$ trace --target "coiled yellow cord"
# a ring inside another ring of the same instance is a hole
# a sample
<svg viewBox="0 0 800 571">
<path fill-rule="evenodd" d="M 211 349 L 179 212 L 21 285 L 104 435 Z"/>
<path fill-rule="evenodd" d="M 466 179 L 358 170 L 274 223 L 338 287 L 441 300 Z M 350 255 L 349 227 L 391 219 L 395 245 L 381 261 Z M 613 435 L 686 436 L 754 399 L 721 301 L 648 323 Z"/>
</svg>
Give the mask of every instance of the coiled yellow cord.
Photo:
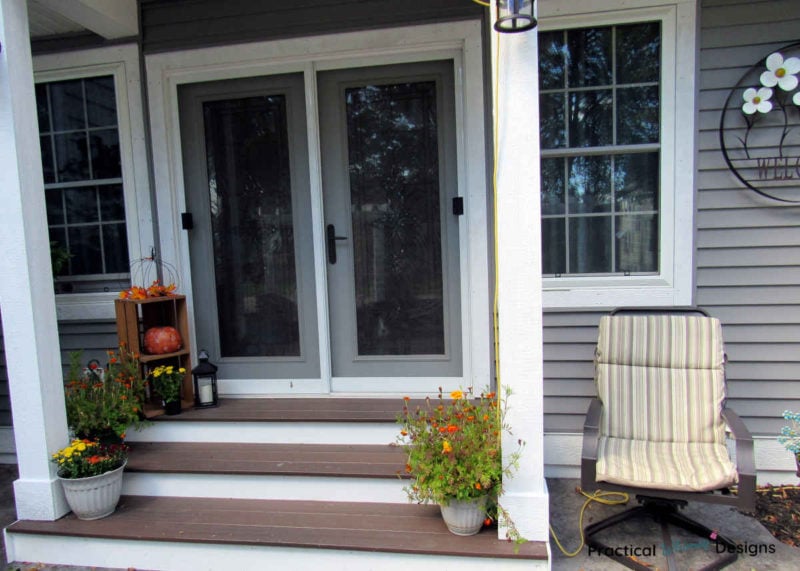
<svg viewBox="0 0 800 571">
<path fill-rule="evenodd" d="M 585 544 L 583 520 L 585 511 L 591 502 L 597 502 L 606 505 L 619 505 L 627 503 L 630 500 L 628 494 L 621 492 L 610 492 L 596 491 L 590 495 L 578 487 L 578 492 L 587 498 L 584 503 L 580 511 L 579 522 L 580 544 L 576 550 L 572 552 L 567 552 L 560 542 L 551 524 L 550 527 L 550 532 L 557 546 L 566 557 L 573 557 L 581 552 Z M 619 499 L 610 499 L 611 496 L 617 496 Z"/>
</svg>

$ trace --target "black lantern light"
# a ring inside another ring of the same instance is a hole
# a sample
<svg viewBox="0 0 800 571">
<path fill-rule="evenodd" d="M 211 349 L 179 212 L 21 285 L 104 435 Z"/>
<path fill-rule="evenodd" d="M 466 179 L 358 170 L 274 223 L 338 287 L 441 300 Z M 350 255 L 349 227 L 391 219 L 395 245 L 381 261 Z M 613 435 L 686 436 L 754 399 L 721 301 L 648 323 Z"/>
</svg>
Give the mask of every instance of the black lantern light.
<svg viewBox="0 0 800 571">
<path fill-rule="evenodd" d="M 497 0 L 497 19 L 494 25 L 494 29 L 499 32 L 506 33 L 513 33 L 526 31 L 532 29 L 537 26 L 537 21 L 534 15 L 534 0 Z"/>
<path fill-rule="evenodd" d="M 199 352 L 198 356 L 199 364 L 192 369 L 194 385 L 194 399 L 196 408 L 203 408 L 218 406 L 217 373 L 218 367 L 209 361 L 209 356 L 207 351 L 203 349 Z"/>
</svg>

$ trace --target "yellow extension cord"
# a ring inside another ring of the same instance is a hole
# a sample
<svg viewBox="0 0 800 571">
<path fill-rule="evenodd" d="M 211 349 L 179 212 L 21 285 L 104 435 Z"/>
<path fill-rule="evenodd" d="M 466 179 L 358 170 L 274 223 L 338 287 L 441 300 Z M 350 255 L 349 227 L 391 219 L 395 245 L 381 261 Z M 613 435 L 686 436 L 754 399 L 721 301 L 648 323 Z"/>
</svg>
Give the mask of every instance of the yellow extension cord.
<svg viewBox="0 0 800 571">
<path fill-rule="evenodd" d="M 499 288 L 498 257 L 498 216 L 497 212 L 498 196 L 498 187 L 497 183 L 499 160 L 498 138 L 499 118 L 499 106 L 500 48 L 501 44 L 499 36 L 495 35 L 497 39 L 495 70 L 493 134 L 494 139 L 493 152 L 493 173 L 492 177 L 493 203 L 493 215 L 495 280 L 494 285 L 493 316 L 495 360 L 495 372 L 498 398 L 502 398 L 500 373 L 498 296 Z M 582 551 L 585 544 L 583 521 L 586 509 L 593 501 L 606 505 L 619 505 L 627 503 L 629 499 L 629 495 L 621 492 L 604 492 L 600 491 L 590 494 L 578 488 L 578 491 L 587 498 L 580 511 L 579 522 L 580 544 L 575 551 L 569 552 L 563 547 L 552 526 L 549 526 L 550 532 L 556 544 L 565 556 L 573 557 Z M 480 6 L 490 7 L 490 3 L 482 0 L 471 0 Z M 500 416 L 501 406 L 497 408 Z"/>
<path fill-rule="evenodd" d="M 556 544 L 563 554 L 568 557 L 573 557 L 581 552 L 585 544 L 583 520 L 586 509 L 593 502 L 597 502 L 606 505 L 619 505 L 627 503 L 630 500 L 628 494 L 621 492 L 609 492 L 597 491 L 592 494 L 589 494 L 578 487 L 577 491 L 587 498 L 584 503 L 580 511 L 579 522 L 580 543 L 575 551 L 569 552 L 563 547 L 551 525 L 549 526 L 550 532 Z M 610 496 L 617 496 L 617 499 L 611 499 Z"/>
</svg>

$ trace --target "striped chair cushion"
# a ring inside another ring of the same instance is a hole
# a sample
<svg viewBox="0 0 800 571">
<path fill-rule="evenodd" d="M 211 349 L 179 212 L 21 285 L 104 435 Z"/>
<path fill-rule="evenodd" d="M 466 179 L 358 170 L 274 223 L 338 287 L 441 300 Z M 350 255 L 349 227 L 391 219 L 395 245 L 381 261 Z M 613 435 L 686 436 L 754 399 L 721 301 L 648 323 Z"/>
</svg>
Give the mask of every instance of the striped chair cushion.
<svg viewBox="0 0 800 571">
<path fill-rule="evenodd" d="M 737 480 L 737 473 L 724 445 L 713 443 L 671 443 L 600 437 L 596 470 L 596 480 L 629 486 L 652 489 L 699 492 L 709 491 L 733 485 Z"/>
<path fill-rule="evenodd" d="M 725 399 L 724 357 L 720 323 L 715 318 L 669 315 L 635 315 L 631 316 L 605 316 L 601 319 L 596 356 L 596 378 L 598 395 L 603 404 L 600 430 L 601 445 L 598 451 L 597 480 L 640 487 L 697 491 L 712 489 L 734 483 L 737 475 L 725 448 L 725 424 L 721 415 Z"/>
</svg>

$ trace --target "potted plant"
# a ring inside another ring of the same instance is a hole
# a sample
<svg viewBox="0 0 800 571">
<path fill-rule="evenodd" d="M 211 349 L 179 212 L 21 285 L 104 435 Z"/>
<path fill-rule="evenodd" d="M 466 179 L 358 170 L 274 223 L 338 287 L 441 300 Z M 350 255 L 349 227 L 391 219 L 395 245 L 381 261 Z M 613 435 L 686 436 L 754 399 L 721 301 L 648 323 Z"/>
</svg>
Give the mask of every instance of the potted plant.
<svg viewBox="0 0 800 571">
<path fill-rule="evenodd" d="M 113 513 L 119 500 L 122 484 L 122 474 L 127 461 L 127 447 L 122 444 L 100 444 L 97 440 L 75 439 L 70 445 L 53 454 L 52 460 L 58 467 L 57 475 L 62 484 L 68 504 L 75 515 L 80 519 L 90 520 L 99 519 Z"/>
<path fill-rule="evenodd" d="M 446 524 L 452 533 L 459 535 L 472 535 L 479 532 L 493 506 L 503 515 L 496 501 L 501 492 L 503 476 L 510 476 L 517 465 L 522 445 L 511 457 L 510 464 L 503 466 L 501 447 L 501 432 L 510 430 L 504 421 L 505 409 L 494 392 L 485 392 L 475 399 L 470 388 L 466 394 L 460 390 L 452 392 L 448 401 L 439 392 L 438 400 L 427 399 L 424 405 L 411 410 L 407 396 L 398 421 L 402 427 L 398 440 L 408 455 L 406 470 L 414 480 L 406 489 L 410 499 L 421 503 L 432 502 L 439 504 Z M 513 524 L 506 518 L 505 525 L 513 532 Z"/>
<path fill-rule="evenodd" d="M 108 350 L 109 363 L 104 370 L 96 360 L 90 362 L 88 367 L 84 368 L 81 364 L 82 352 L 72 352 L 69 377 L 65 386 L 65 401 L 68 425 L 76 438 L 92 440 L 98 439 L 102 442 L 122 442 L 130 425 L 138 428 L 144 423 L 142 412 L 145 389 L 145 382 L 141 375 L 138 357 L 121 345 L 118 352 Z"/>
<path fill-rule="evenodd" d="M 179 414 L 181 411 L 181 389 L 186 370 L 183 366 L 179 368 L 172 365 L 160 365 L 150 372 L 153 388 L 163 401 L 166 414 L 171 415 Z"/>
<path fill-rule="evenodd" d="M 778 441 L 789 451 L 794 455 L 797 468 L 797 474 L 800 478 L 800 412 L 794 413 L 786 409 L 783 414 L 783 418 L 789 421 L 790 424 L 782 428 Z"/>
</svg>

